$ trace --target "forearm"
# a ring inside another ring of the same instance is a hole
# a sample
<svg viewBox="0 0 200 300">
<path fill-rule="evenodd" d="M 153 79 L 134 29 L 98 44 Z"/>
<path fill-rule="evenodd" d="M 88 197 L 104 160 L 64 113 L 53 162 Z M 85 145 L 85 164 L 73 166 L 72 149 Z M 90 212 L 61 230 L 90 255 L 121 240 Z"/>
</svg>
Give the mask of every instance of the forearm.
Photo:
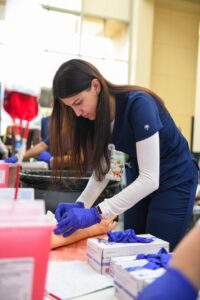
<svg viewBox="0 0 200 300">
<path fill-rule="evenodd" d="M 40 142 L 40 143 L 31 148 L 27 150 L 24 156 L 24 159 L 22 160 L 26 161 L 33 157 L 37 157 L 41 152 L 48 149 L 48 145 L 43 142 Z"/>
<path fill-rule="evenodd" d="M 138 164 L 139 168 L 139 176 L 128 186 L 122 190 L 122 191 L 111 198 L 107 199 L 99 205 L 103 213 L 109 211 L 111 214 L 118 215 L 130 208 L 157 189 L 158 189 L 159 185 L 159 168 L 160 162 L 159 139 L 159 134 L 157 133 L 152 136 L 142 141 L 136 143 L 137 155 Z"/>
<path fill-rule="evenodd" d="M 94 173 L 90 178 L 86 187 L 77 200 L 78 201 L 83 202 L 86 208 L 90 208 L 101 193 L 105 188 L 107 185 L 109 181 L 110 180 L 105 178 L 101 181 L 97 181 L 95 178 Z"/>
<path fill-rule="evenodd" d="M 200 235 L 200 226 L 195 226 L 184 238 L 181 242 L 177 247 L 173 256 L 170 263 L 170 266 L 175 268 L 181 271 L 190 281 L 197 289 L 200 289 Z"/>
<path fill-rule="evenodd" d="M 80 229 L 75 232 L 71 235 L 67 237 L 63 237 L 63 235 L 57 235 L 53 233 L 52 234 L 51 249 L 53 249 L 59 247 L 68 245 L 78 241 L 84 239 L 107 233 L 109 231 L 113 230 L 115 227 L 116 222 L 112 222 L 114 221 L 111 219 L 107 220 L 102 220 L 101 223 L 94 225 L 84 229 Z"/>
</svg>

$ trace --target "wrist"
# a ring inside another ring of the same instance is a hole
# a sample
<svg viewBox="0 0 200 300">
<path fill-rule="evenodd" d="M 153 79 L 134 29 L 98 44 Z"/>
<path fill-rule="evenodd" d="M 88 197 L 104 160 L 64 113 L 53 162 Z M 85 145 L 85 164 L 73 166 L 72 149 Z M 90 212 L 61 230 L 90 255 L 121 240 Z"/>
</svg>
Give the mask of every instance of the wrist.
<svg viewBox="0 0 200 300">
<path fill-rule="evenodd" d="M 76 207 L 81 208 L 85 208 L 84 203 L 85 202 L 77 201 L 75 202 L 76 206 Z"/>
<path fill-rule="evenodd" d="M 92 210 L 94 214 L 95 219 L 95 223 L 92 224 L 99 223 L 101 222 L 101 216 L 98 211 L 96 206 L 93 207 L 89 209 Z"/>
<path fill-rule="evenodd" d="M 106 219 L 110 218 L 112 214 L 108 206 L 105 202 L 104 200 L 102 203 L 101 201 L 101 203 L 97 205 L 97 210 L 99 214 L 101 217 L 101 219 Z"/>
</svg>

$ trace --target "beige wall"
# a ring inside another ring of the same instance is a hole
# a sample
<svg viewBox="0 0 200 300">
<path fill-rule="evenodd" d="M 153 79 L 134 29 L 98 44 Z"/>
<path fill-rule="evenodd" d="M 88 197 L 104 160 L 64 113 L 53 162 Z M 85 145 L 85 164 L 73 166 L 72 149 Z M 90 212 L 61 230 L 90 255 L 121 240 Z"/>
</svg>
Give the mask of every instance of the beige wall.
<svg viewBox="0 0 200 300">
<path fill-rule="evenodd" d="M 83 0 L 83 10 L 85 14 L 102 17 L 109 18 L 111 18 L 127 22 L 130 20 L 130 11 L 131 1 L 135 1 L 133 0 Z"/>
<path fill-rule="evenodd" d="M 151 89 L 158 93 L 163 98 L 166 105 L 177 125 L 181 128 L 189 143 L 190 143 L 191 123 L 191 117 L 194 116 L 195 104 L 196 79 L 197 65 L 198 40 L 199 20 L 199 16 L 195 14 L 180 11 L 173 9 L 161 8 L 155 7 L 154 32 L 151 77 Z"/>
</svg>

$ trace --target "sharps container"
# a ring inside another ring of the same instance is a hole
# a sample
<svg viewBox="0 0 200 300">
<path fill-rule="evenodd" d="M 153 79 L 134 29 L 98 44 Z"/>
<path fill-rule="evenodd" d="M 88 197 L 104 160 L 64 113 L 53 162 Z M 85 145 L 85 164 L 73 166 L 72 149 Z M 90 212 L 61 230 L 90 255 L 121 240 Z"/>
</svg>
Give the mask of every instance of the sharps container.
<svg viewBox="0 0 200 300">
<path fill-rule="evenodd" d="M 12 164 L 1 162 L 0 163 L 0 188 L 14 187 L 15 183 L 16 175 L 16 164 Z"/>
<path fill-rule="evenodd" d="M 33 201 L 21 200 L 16 201 L 6 200 L 1 200 L 0 203 L 0 283 L 0 299 L 19 300 L 44 300 L 44 293 L 48 260 L 50 248 L 51 236 L 53 227 L 47 223 L 49 222 L 45 219 L 44 200 Z"/>
</svg>

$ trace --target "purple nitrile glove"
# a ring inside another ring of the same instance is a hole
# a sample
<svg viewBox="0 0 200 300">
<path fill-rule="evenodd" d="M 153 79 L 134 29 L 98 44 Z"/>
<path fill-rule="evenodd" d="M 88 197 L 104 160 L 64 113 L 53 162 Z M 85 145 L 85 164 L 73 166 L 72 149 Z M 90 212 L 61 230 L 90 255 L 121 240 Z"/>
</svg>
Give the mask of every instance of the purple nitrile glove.
<svg viewBox="0 0 200 300">
<path fill-rule="evenodd" d="M 165 248 L 161 248 L 158 252 L 158 253 L 153 254 L 155 253 L 146 254 L 142 253 L 137 255 L 136 259 L 138 260 L 140 259 L 144 259 L 148 261 L 145 265 L 137 267 L 129 267 L 125 269 L 128 271 L 128 272 L 145 268 L 147 269 L 156 270 L 160 268 L 167 268 L 169 263 L 172 256 L 172 254 L 167 252 Z"/>
<path fill-rule="evenodd" d="M 107 233 L 108 237 L 108 241 L 110 242 L 123 243 L 149 243 L 153 241 L 153 239 L 151 238 L 140 237 L 136 235 L 134 230 L 132 229 L 128 229 L 124 231 L 111 231 Z"/>
<path fill-rule="evenodd" d="M 82 202 L 69 203 L 65 203 L 61 202 L 62 203 L 59 203 L 56 209 L 55 213 L 55 217 L 58 222 L 61 220 L 64 214 L 73 208 L 84 208 L 84 203 Z"/>
<path fill-rule="evenodd" d="M 76 230 L 86 228 L 100 222 L 101 220 L 96 207 L 93 207 L 88 209 L 86 208 L 73 208 L 68 212 L 66 212 L 63 216 L 61 220 L 57 225 L 57 227 L 54 231 L 55 234 L 63 234 L 64 238 L 70 235 L 76 231 Z"/>
<path fill-rule="evenodd" d="M 51 159 L 52 155 L 51 156 L 50 152 L 44 150 L 44 151 L 41 152 L 37 158 L 38 161 L 43 161 L 47 163 L 49 163 Z"/>
<path fill-rule="evenodd" d="M 18 160 L 17 156 L 12 156 L 7 158 L 3 161 L 5 162 L 8 163 L 16 163 Z"/>
<path fill-rule="evenodd" d="M 163 268 L 167 268 L 167 267 L 172 256 L 172 254 L 167 252 L 165 248 L 161 248 L 158 252 L 159 253 L 153 254 L 154 253 L 146 254 L 142 253 L 137 255 L 136 259 L 145 259 L 149 262 L 144 266 L 144 268 L 153 269 Z"/>
<path fill-rule="evenodd" d="M 186 300 L 196 300 L 197 298 L 198 292 L 197 290 L 183 274 L 177 270 L 173 268 L 168 268 L 166 272 L 160 277 L 154 281 L 143 290 L 138 296 L 137 300 L 179 300 L 177 299 Z"/>
</svg>

